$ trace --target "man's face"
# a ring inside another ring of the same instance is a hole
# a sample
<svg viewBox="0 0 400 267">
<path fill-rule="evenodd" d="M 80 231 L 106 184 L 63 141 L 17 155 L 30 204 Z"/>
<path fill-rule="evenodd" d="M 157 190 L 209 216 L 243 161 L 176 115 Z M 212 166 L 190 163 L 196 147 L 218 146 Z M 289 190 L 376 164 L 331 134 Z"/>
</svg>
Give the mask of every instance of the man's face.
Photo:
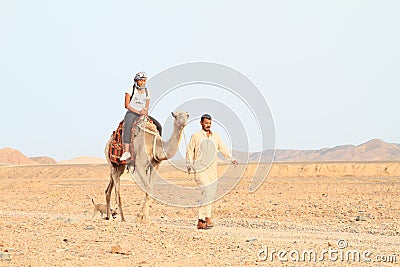
<svg viewBox="0 0 400 267">
<path fill-rule="evenodd" d="M 202 126 L 202 129 L 205 131 L 210 131 L 211 125 L 211 121 L 210 119 L 204 118 L 203 121 L 200 122 Z"/>
</svg>

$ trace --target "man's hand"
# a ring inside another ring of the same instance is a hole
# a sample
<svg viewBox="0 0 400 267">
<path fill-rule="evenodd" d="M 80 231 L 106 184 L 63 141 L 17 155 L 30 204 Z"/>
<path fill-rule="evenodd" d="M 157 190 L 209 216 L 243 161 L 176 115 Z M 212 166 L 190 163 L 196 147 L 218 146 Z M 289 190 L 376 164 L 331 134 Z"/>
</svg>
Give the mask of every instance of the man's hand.
<svg viewBox="0 0 400 267">
<path fill-rule="evenodd" d="M 187 171 L 188 173 L 192 172 L 196 172 L 195 171 L 194 167 L 192 163 L 187 163 Z"/>
<path fill-rule="evenodd" d="M 232 160 L 231 163 L 235 165 L 235 168 L 238 164 L 237 160 Z"/>
</svg>

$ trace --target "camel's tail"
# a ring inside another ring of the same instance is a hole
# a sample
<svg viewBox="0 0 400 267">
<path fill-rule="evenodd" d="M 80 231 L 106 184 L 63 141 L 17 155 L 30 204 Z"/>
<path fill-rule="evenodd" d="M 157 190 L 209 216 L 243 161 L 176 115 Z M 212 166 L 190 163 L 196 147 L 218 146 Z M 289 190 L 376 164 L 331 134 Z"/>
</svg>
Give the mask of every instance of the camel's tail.
<svg viewBox="0 0 400 267">
<path fill-rule="evenodd" d="M 106 159 L 109 165 L 111 165 L 111 162 L 109 152 L 110 147 L 109 149 L 109 147 L 112 141 L 112 135 L 107 142 L 104 150 L 105 156 Z"/>
</svg>

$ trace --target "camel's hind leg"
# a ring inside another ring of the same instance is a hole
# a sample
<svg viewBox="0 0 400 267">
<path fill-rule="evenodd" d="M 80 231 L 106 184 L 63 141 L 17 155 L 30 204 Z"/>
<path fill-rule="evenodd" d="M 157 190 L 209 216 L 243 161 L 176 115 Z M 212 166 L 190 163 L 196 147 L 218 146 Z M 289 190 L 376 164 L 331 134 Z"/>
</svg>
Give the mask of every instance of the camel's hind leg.
<svg viewBox="0 0 400 267">
<path fill-rule="evenodd" d="M 110 202 L 112 190 L 114 186 L 113 170 L 112 172 L 111 170 L 110 175 L 110 181 L 105 191 L 106 201 L 106 207 L 107 211 L 106 218 L 104 219 L 108 220 L 110 217 Z"/>
<path fill-rule="evenodd" d="M 118 205 L 121 218 L 121 222 L 122 220 L 124 222 L 125 220 L 122 208 L 122 205 L 120 193 L 120 177 L 123 173 L 125 169 L 125 166 L 118 166 L 116 169 L 116 174 L 115 172 L 116 177 L 118 177 L 115 182 L 115 185 L 116 197 Z"/>
<path fill-rule="evenodd" d="M 107 142 L 105 148 L 104 153 L 110 168 L 110 181 L 105 191 L 106 201 L 106 210 L 107 208 L 106 215 L 106 216 L 107 221 L 110 217 L 111 212 L 110 211 L 110 201 L 112 190 L 114 186 L 114 171 L 115 167 L 111 162 L 109 152 L 110 145 L 112 141 L 112 135 Z"/>
<path fill-rule="evenodd" d="M 106 190 L 105 189 L 106 201 L 107 215 L 105 219 L 109 220 L 111 214 L 110 207 L 111 196 L 113 188 L 115 187 L 116 200 L 118 205 L 121 218 L 121 221 L 125 221 L 124 214 L 123 216 L 122 203 L 120 193 L 120 177 L 123 173 L 125 169 L 125 165 L 122 165 L 118 166 L 113 166 L 111 167 L 110 176 L 110 181 L 108 186 Z"/>
</svg>

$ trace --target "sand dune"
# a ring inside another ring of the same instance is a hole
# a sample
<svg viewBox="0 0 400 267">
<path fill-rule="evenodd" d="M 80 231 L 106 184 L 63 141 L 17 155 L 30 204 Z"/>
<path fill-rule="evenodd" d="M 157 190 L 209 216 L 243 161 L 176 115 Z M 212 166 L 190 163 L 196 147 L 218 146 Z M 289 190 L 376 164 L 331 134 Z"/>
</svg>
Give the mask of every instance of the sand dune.
<svg viewBox="0 0 400 267">
<path fill-rule="evenodd" d="M 106 162 L 105 158 L 91 157 L 87 156 L 84 156 L 75 158 L 69 160 L 59 161 L 58 164 L 105 164 Z"/>
<path fill-rule="evenodd" d="M 53 159 L 49 157 L 43 156 L 39 156 L 37 157 L 30 157 L 30 159 L 34 160 L 36 163 L 41 164 L 57 164 L 57 162 Z"/>
</svg>

